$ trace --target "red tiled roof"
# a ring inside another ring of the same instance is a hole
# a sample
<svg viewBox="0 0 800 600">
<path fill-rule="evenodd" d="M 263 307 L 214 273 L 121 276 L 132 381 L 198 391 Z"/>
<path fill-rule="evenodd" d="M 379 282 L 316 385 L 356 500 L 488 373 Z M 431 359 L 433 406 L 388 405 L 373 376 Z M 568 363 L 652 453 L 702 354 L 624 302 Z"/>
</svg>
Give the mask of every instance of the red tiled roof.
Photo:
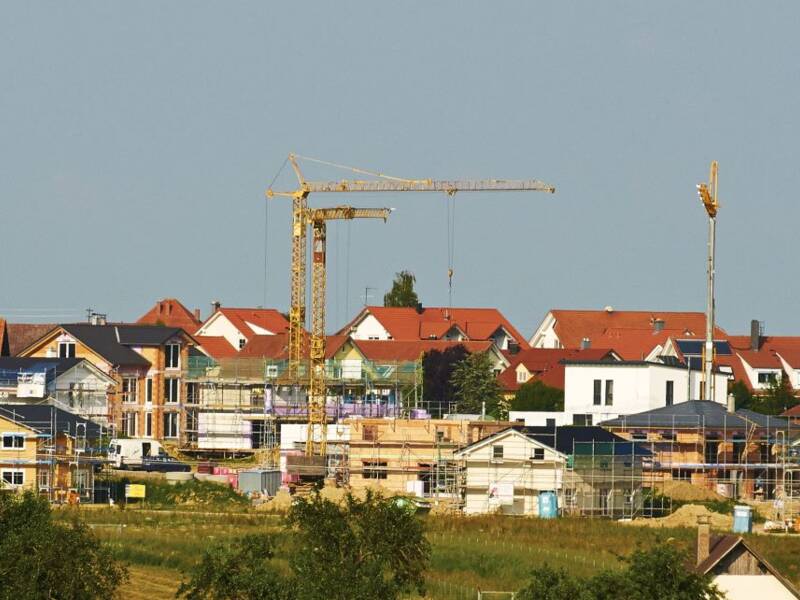
<svg viewBox="0 0 800 600">
<path fill-rule="evenodd" d="M 487 340 L 501 327 L 524 348 L 529 347 L 526 340 L 496 308 L 459 308 L 427 307 L 418 312 L 416 308 L 368 306 L 349 324 L 338 333 L 349 334 L 350 328 L 367 314 L 372 314 L 396 341 L 406 341 L 428 339 L 432 336 L 440 339 L 455 325 L 471 340 Z"/>
<path fill-rule="evenodd" d="M 782 365 L 779 359 L 774 352 L 766 350 L 755 351 L 749 350 L 737 350 L 736 354 L 752 368 L 763 369 L 782 369 Z"/>
<path fill-rule="evenodd" d="M 259 358 L 268 358 L 278 360 L 288 359 L 288 334 L 282 333 L 274 335 L 254 335 L 238 353 L 240 357 Z M 326 358 L 331 359 L 347 340 L 347 336 L 334 335 L 326 337 Z M 301 352 L 303 359 L 307 361 L 309 336 L 304 332 Z"/>
<path fill-rule="evenodd" d="M 613 310 L 554 310 L 550 312 L 555 319 L 554 330 L 564 348 L 579 348 L 583 339 L 588 337 L 593 347 L 613 348 L 624 360 L 640 360 L 647 356 L 657 345 L 663 345 L 669 337 L 680 339 L 701 338 L 705 332 L 705 315 L 701 312 L 618 311 Z M 721 328 L 715 327 L 715 338 L 728 336 Z M 660 331 L 656 331 L 655 326 L 658 320 L 663 321 Z"/>
<path fill-rule="evenodd" d="M 427 340 L 401 341 L 393 340 L 351 340 L 366 359 L 374 361 L 387 361 L 391 362 L 416 361 L 422 354 L 434 350 L 443 351 L 461 345 L 470 353 L 484 352 L 490 350 L 493 346 L 493 342 L 487 340 L 481 341 L 465 341 Z"/>
<path fill-rule="evenodd" d="M 785 411 L 780 415 L 782 416 L 797 417 L 800 417 L 800 404 L 797 405 Z"/>
<path fill-rule="evenodd" d="M 8 354 L 7 342 L 6 335 L 6 321 L 0 317 L 0 356 L 4 356 Z"/>
<path fill-rule="evenodd" d="M 236 308 L 222 307 L 218 310 L 249 340 L 253 337 L 259 335 L 247 324 L 249 323 L 275 334 L 285 333 L 289 327 L 289 322 L 278 310 L 274 309 L 252 308 Z"/>
<path fill-rule="evenodd" d="M 235 357 L 240 353 L 222 336 L 195 336 L 194 338 L 205 352 L 215 359 Z"/>
<path fill-rule="evenodd" d="M 176 327 L 181 328 L 187 333 L 191 335 L 200 327 L 201 321 L 187 308 L 178 300 L 174 298 L 166 298 L 156 302 L 156 304 L 146 313 L 135 322 L 138 324 L 157 324 L 169 327 Z"/>
<path fill-rule="evenodd" d="M 6 323 L 6 331 L 9 355 L 13 357 L 57 327 L 59 325 L 53 324 L 46 324 Z"/>
<path fill-rule="evenodd" d="M 521 364 L 534 375 L 532 379 L 538 379 L 547 385 L 560 389 L 564 389 L 564 366 L 560 361 L 567 359 L 601 360 L 616 352 L 612 350 L 596 348 L 580 349 L 546 349 L 536 348 L 521 351 L 513 357 L 511 364 L 498 376 L 498 381 L 503 389 L 507 391 L 517 391 L 522 384 L 517 382 L 516 368 Z"/>
</svg>

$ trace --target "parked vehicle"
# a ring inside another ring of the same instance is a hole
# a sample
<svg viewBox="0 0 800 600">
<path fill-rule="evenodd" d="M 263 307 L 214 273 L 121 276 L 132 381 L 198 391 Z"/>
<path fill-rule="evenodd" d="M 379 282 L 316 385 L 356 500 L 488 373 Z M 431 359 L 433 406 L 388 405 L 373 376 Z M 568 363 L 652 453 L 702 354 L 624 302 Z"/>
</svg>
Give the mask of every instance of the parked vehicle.
<svg viewBox="0 0 800 600">
<path fill-rule="evenodd" d="M 145 438 L 111 439 L 107 454 L 108 460 L 115 468 L 145 471 L 172 472 L 189 472 L 191 469 L 190 465 L 181 462 L 168 455 L 158 441 Z"/>
</svg>

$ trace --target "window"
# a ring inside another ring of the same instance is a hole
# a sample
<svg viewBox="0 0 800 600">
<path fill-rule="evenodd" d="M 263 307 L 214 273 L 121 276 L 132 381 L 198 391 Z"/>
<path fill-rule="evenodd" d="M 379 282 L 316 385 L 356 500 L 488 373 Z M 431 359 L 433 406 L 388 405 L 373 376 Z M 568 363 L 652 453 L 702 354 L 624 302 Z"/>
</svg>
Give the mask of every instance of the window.
<svg viewBox="0 0 800 600">
<path fill-rule="evenodd" d="M 20 449 L 24 448 L 25 440 L 24 434 L 4 433 L 2 436 L 2 449 L 7 450 Z"/>
<path fill-rule="evenodd" d="M 605 385 L 606 383 L 605 394 L 605 406 L 609 406 L 613 405 L 613 384 L 614 384 L 613 380 L 606 380 Z"/>
<path fill-rule="evenodd" d="M 166 344 L 166 357 L 165 368 L 179 368 L 180 364 L 180 344 Z"/>
<path fill-rule="evenodd" d="M 665 400 L 665 406 L 672 406 L 674 399 L 674 382 L 675 381 L 671 380 L 666 381 Z"/>
<path fill-rule="evenodd" d="M 492 456 L 493 460 L 502 460 L 504 456 L 504 449 L 502 445 L 493 445 L 492 448 Z"/>
<path fill-rule="evenodd" d="M 544 460 L 544 448 L 534 448 L 532 454 L 532 460 L 536 461 L 540 461 Z"/>
<path fill-rule="evenodd" d="M 165 393 L 164 391 L 165 402 L 170 403 L 175 403 L 179 402 L 180 379 L 174 378 L 165 379 Z"/>
<path fill-rule="evenodd" d="M 137 403 L 138 382 L 137 378 L 133 377 L 124 377 L 122 381 L 122 401 L 128 403 Z"/>
<path fill-rule="evenodd" d="M 152 437 L 152 413 L 148 411 L 145 415 L 145 437 Z"/>
<path fill-rule="evenodd" d="M 192 383 L 187 383 L 187 401 L 190 403 L 198 403 L 200 399 L 199 384 L 195 382 L 190 382 Z M 254 398 L 257 394 L 253 394 Z"/>
<path fill-rule="evenodd" d="M 519 370 L 521 371 L 517 371 L 517 382 L 520 383 L 524 383 L 528 380 L 527 373 L 523 370 Z"/>
<path fill-rule="evenodd" d="M 632 434 L 632 440 L 635 441 L 647 441 L 647 434 L 642 432 L 636 432 Z"/>
<path fill-rule="evenodd" d="M 137 413 L 129 412 L 124 412 L 122 415 L 122 430 L 124 434 L 129 437 L 136 437 L 138 433 L 138 424 Z"/>
<path fill-rule="evenodd" d="M 179 413 L 164 413 L 164 438 L 177 438 L 179 431 L 178 427 L 179 421 Z"/>
<path fill-rule="evenodd" d="M 241 350 L 246 345 L 247 341 L 245 338 L 240 338 L 238 344 L 239 349 Z"/>
<path fill-rule="evenodd" d="M 592 414 L 573 414 L 573 426 L 592 426 Z"/>
<path fill-rule="evenodd" d="M 145 403 L 151 404 L 153 400 L 153 378 L 147 378 L 146 383 L 146 392 Z"/>
<path fill-rule="evenodd" d="M 377 429 L 378 429 L 377 425 L 364 425 L 363 430 L 363 439 L 366 441 L 375 441 L 377 438 Z"/>
<path fill-rule="evenodd" d="M 765 371 L 758 372 L 758 384 L 767 384 L 774 383 L 777 379 L 777 373 L 773 372 Z"/>
<path fill-rule="evenodd" d="M 556 426 L 556 420 L 553 418 L 547 418 L 546 421 L 546 427 L 550 429 L 554 429 Z"/>
<path fill-rule="evenodd" d="M 601 405 L 601 400 L 602 392 L 601 394 L 602 385 L 602 381 L 598 379 L 594 379 L 593 405 Z"/>
<path fill-rule="evenodd" d="M 39 490 L 48 490 L 50 487 L 50 470 L 47 468 L 43 469 L 37 469 L 37 483 Z"/>
<path fill-rule="evenodd" d="M 364 479 L 387 479 L 387 461 L 362 461 L 363 466 L 362 475 Z"/>
<path fill-rule="evenodd" d="M 272 378 L 279 376 L 278 375 L 278 365 L 267 365 L 266 370 L 266 376 Z"/>
<path fill-rule="evenodd" d="M 20 470 L 2 470 L 2 480 L 4 484 L 12 486 L 22 486 L 24 483 L 24 471 Z"/>
<path fill-rule="evenodd" d="M 59 342 L 58 349 L 58 354 L 59 358 L 75 358 L 75 342 Z"/>
</svg>

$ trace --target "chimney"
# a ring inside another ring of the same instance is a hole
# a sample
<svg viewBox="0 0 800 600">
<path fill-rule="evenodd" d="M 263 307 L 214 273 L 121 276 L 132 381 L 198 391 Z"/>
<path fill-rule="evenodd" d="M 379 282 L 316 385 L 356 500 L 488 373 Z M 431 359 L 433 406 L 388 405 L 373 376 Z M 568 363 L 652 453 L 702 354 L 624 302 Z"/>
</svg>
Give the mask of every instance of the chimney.
<svg viewBox="0 0 800 600">
<path fill-rule="evenodd" d="M 698 565 L 708 557 L 710 552 L 710 530 L 709 515 L 701 515 L 697 517 L 698 530 L 697 539 L 697 563 Z"/>
<path fill-rule="evenodd" d="M 654 333 L 657 333 L 663 331 L 665 323 L 664 319 L 657 318 L 653 320 L 653 325 Z"/>
<path fill-rule="evenodd" d="M 754 351 L 758 351 L 760 347 L 761 329 L 761 323 L 757 320 L 751 320 L 750 335 L 750 349 Z"/>
<path fill-rule="evenodd" d="M 220 301 L 216 300 L 211 302 L 211 313 L 212 315 L 219 311 L 221 305 Z"/>
<path fill-rule="evenodd" d="M 107 315 L 99 313 L 92 312 L 89 317 L 89 324 L 96 326 L 103 326 L 107 324 Z"/>
<path fill-rule="evenodd" d="M 422 314 L 424 310 L 421 302 L 417 302 L 415 309 L 418 314 Z"/>
<path fill-rule="evenodd" d="M 199 308 L 195 308 L 193 311 L 194 316 L 197 321 L 201 321 L 200 309 Z"/>
<path fill-rule="evenodd" d="M 583 337 L 581 341 L 580 347 L 582 350 L 589 349 L 591 346 L 591 342 L 590 338 L 586 337 Z"/>
<path fill-rule="evenodd" d="M 730 413 L 735 413 L 735 398 L 733 394 L 728 394 L 727 399 L 727 411 Z"/>
</svg>

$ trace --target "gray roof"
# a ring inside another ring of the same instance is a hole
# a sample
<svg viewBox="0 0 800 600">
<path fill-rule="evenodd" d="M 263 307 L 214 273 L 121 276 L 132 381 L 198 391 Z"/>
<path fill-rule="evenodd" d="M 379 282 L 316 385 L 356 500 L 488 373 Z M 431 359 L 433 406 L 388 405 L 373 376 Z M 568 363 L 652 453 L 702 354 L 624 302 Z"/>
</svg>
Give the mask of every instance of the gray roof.
<svg viewBox="0 0 800 600">
<path fill-rule="evenodd" d="M 101 434 L 101 425 L 62 409 L 46 404 L 26 405 L 16 404 L 0 404 L 0 417 L 13 420 L 45 434 L 64 433 L 74 438 L 78 425 L 85 426 L 86 438 L 91 439 L 98 439 Z"/>
<path fill-rule="evenodd" d="M 752 411 L 740 410 L 735 413 L 728 412 L 726 406 L 712 401 L 689 401 L 669 406 L 663 407 L 630 415 L 626 415 L 599 423 L 603 426 L 618 427 L 696 427 L 701 426 L 717 428 L 745 429 L 751 427 L 754 422 L 760 427 L 783 429 L 788 428 L 788 421 L 784 418 L 762 415 Z"/>
<path fill-rule="evenodd" d="M 127 346 L 157 346 L 182 333 L 182 329 L 155 325 L 102 325 L 80 324 L 61 325 L 67 332 L 107 360 L 115 365 L 136 366 L 150 366 L 150 362 Z"/>
</svg>

